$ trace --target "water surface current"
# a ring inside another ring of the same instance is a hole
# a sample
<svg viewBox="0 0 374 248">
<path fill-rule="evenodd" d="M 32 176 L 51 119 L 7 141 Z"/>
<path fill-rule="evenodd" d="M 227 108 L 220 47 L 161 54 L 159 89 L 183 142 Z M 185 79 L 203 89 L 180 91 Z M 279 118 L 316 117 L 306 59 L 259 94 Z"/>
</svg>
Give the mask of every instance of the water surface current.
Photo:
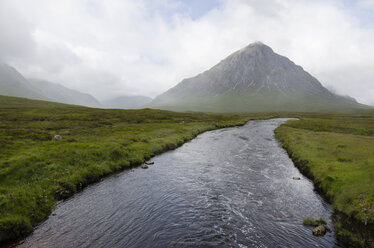
<svg viewBox="0 0 374 248">
<path fill-rule="evenodd" d="M 67 200 L 60 203 L 52 215 L 35 230 L 19 247 L 53 247 L 57 248 L 84 247 L 137 247 L 142 248 L 153 247 L 337 247 L 333 232 L 323 237 L 312 236 L 312 228 L 301 225 L 303 218 L 309 217 L 330 219 L 331 213 L 329 206 L 314 192 L 312 183 L 300 174 L 274 136 L 274 129 L 287 120 L 285 119 L 268 120 L 248 122 L 245 126 L 211 131 L 203 134 L 179 148 L 153 158 L 155 164 L 146 169 L 136 168 L 117 174 L 89 187 Z M 302 180 L 293 180 L 294 175 Z"/>
</svg>

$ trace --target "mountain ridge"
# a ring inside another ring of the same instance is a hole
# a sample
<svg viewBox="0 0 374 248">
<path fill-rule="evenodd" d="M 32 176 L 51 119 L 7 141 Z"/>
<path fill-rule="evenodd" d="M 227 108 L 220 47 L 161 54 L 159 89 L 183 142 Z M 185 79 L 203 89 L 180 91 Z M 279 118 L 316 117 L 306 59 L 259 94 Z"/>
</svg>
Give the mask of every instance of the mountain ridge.
<svg viewBox="0 0 374 248">
<path fill-rule="evenodd" d="M 100 102 L 90 95 L 85 93 L 68 88 L 64 86 L 43 80 L 33 79 L 27 79 L 19 72 L 15 68 L 4 63 L 0 62 L 0 95 L 19 97 L 38 100 L 50 101 L 62 103 L 92 107 L 101 107 Z"/>
<path fill-rule="evenodd" d="M 40 100 L 52 100 L 46 97 L 41 94 L 30 84 L 26 78 L 14 68 L 4 63 L 0 62 L 0 94 L 10 96 L 30 98 Z"/>
<path fill-rule="evenodd" d="M 151 107 L 172 110 L 185 111 L 230 112 L 297 111 L 310 112 L 342 110 L 346 108 L 361 108 L 365 106 L 334 94 L 325 88 L 317 79 L 286 57 L 275 53 L 270 47 L 257 41 L 233 53 L 208 70 L 194 77 L 185 79 L 175 86 L 157 97 L 148 105 Z"/>
<path fill-rule="evenodd" d="M 66 87 L 62 85 L 51 82 L 45 80 L 33 79 L 29 79 L 30 84 L 45 96 L 52 99 L 57 102 L 62 103 L 92 107 L 96 107 L 97 108 L 101 107 L 101 103 L 95 98 L 92 95 L 75 90 Z"/>
<path fill-rule="evenodd" d="M 135 96 L 129 95 L 124 95 L 109 99 L 101 102 L 94 97 L 92 95 L 68 88 L 60 84 L 40 79 L 27 79 L 19 72 L 14 68 L 4 63 L 0 62 L 0 95 L 8 96 L 21 97 L 31 99 L 49 101 L 60 103 L 98 108 L 134 109 L 140 108 L 144 105 L 149 103 L 152 99 L 148 97 L 139 95 Z"/>
</svg>

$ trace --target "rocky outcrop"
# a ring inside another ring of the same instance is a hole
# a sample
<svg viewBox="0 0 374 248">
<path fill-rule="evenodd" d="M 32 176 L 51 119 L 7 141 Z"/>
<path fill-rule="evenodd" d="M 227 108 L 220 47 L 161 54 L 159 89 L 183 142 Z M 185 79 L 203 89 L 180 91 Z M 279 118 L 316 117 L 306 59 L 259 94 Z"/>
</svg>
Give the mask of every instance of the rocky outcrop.
<svg viewBox="0 0 374 248">
<path fill-rule="evenodd" d="M 331 231 L 328 227 L 327 225 L 320 225 L 316 227 L 312 230 L 313 235 L 318 236 L 322 236 L 326 234 L 326 232 L 331 232 Z"/>
</svg>

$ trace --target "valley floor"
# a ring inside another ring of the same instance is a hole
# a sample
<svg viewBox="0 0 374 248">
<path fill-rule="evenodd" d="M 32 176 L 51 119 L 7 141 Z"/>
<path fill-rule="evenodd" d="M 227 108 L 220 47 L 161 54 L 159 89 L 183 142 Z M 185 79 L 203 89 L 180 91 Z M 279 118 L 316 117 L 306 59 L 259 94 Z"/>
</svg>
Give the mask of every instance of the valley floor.
<svg viewBox="0 0 374 248">
<path fill-rule="evenodd" d="M 0 244 L 21 238 L 32 232 L 34 226 L 48 217 L 58 200 L 65 199 L 89 184 L 96 182 L 106 176 L 137 165 L 157 154 L 177 147 L 204 131 L 231 126 L 242 125 L 252 119 L 264 119 L 280 117 L 299 117 L 301 121 L 290 121 L 276 130 L 276 135 L 301 170 L 313 179 L 319 189 L 327 196 L 337 213 L 336 226 L 341 238 L 360 244 L 372 244 L 374 215 L 374 114 L 335 115 L 331 114 L 224 114 L 180 113 L 148 109 L 138 110 L 106 110 L 89 108 L 10 97 L 0 96 Z M 357 229 L 347 230 L 347 224 L 357 223 Z M 61 135 L 63 140 L 51 140 L 56 135 Z"/>
<path fill-rule="evenodd" d="M 335 225 L 339 240 L 354 247 L 374 247 L 374 115 L 307 115 L 299 121 L 292 120 L 277 129 L 276 136 L 281 142 L 300 171 L 313 180 L 317 190 L 331 202 L 335 215 Z"/>
</svg>

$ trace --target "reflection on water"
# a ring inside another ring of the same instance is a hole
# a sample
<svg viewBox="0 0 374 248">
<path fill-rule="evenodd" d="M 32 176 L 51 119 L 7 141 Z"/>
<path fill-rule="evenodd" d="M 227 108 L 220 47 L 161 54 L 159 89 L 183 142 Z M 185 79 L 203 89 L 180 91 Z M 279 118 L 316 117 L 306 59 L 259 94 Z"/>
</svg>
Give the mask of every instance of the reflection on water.
<svg viewBox="0 0 374 248">
<path fill-rule="evenodd" d="M 146 170 L 136 168 L 111 177 L 102 182 L 87 188 L 70 199 L 59 204 L 53 215 L 19 246 L 20 247 L 192 247 L 336 247 L 333 233 L 322 237 L 314 237 L 311 232 L 311 228 L 302 226 L 302 218 L 309 217 L 329 219 L 331 213 L 329 208 L 313 190 L 312 184 L 299 173 L 274 137 L 273 130 L 287 119 L 276 119 L 261 121 L 253 121 L 241 127 L 218 130 L 205 133 L 174 151 L 168 152 L 154 158 L 155 164 Z M 299 181 L 292 180 L 293 176 L 302 177 Z"/>
</svg>

